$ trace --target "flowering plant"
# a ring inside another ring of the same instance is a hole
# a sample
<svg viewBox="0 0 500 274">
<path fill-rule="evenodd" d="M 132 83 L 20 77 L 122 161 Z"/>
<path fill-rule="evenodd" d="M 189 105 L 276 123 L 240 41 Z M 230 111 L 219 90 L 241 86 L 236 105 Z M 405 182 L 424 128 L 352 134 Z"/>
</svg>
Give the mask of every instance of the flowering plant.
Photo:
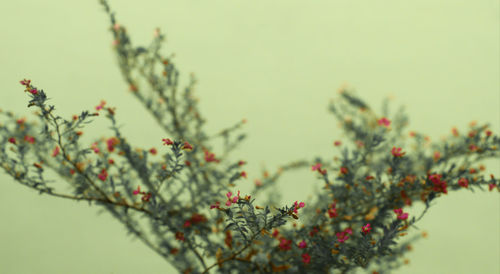
<svg viewBox="0 0 500 274">
<path fill-rule="evenodd" d="M 399 266 L 398 256 L 407 251 L 414 238 L 403 242 L 399 239 L 427 212 L 431 201 L 452 190 L 488 187 L 489 191 L 498 190 L 498 180 L 492 175 L 484 179 L 484 169 L 474 164 L 483 159 L 497 157 L 500 139 L 484 126 L 471 125 L 469 134 L 461 135 L 455 129 L 451 138 L 433 146 L 434 155 L 428 156 L 423 146 L 425 135 L 411 133 L 417 149 L 410 151 L 402 142 L 402 131 L 407 122 L 406 116 L 381 117 L 350 91 L 344 89 L 339 100 L 330 105 L 330 110 L 341 121 L 350 141 L 356 144 L 357 150 L 344 149 L 341 158 L 331 161 L 319 158 L 292 162 L 274 174 L 268 174 L 256 182 L 254 189 L 247 194 L 239 192 L 236 184 L 246 178 L 245 161 L 228 162 L 227 156 L 244 139 L 244 135 L 233 136 L 245 121 L 223 130 L 216 136 L 206 136 L 193 91 L 196 81 L 193 76 L 188 86 L 179 93 L 179 73 L 171 58 L 161 55 L 160 48 L 163 36 L 158 30 L 150 47 L 134 47 L 125 28 L 117 23 L 106 2 L 101 1 L 110 16 L 115 48 L 123 75 L 132 94 L 148 109 L 166 134 L 158 137 L 160 148 L 134 148 L 120 132 L 115 116 L 116 109 L 102 101 L 91 111 L 84 111 L 68 119 L 58 116 L 54 106 L 47 104 L 47 94 L 24 78 L 21 83 L 30 99 L 28 106 L 37 108 L 39 124 L 22 119 L 9 112 L 2 112 L 7 121 L 0 127 L 1 137 L 0 163 L 3 169 L 17 181 L 44 194 L 75 200 L 84 200 L 104 207 L 142 241 L 181 272 L 188 273 L 226 272 L 249 270 L 253 272 L 326 272 L 336 269 L 347 272 L 356 268 L 374 267 L 380 272 Z M 313 202 L 294 201 L 285 206 L 257 205 L 254 198 L 274 186 L 282 172 L 301 167 L 309 168 L 326 185 Z M 111 122 L 113 135 L 86 145 L 79 139 L 91 118 L 103 115 Z M 64 193 L 48 184 L 44 169 L 52 169 L 71 184 L 74 193 Z M 409 215 L 404 209 L 421 200 L 427 207 L 418 217 Z M 212 140 L 221 137 L 225 139 L 224 154 L 213 150 Z M 144 216 L 150 231 L 141 228 Z M 343 142 L 336 140 L 333 145 L 341 148 Z M 461 164 L 457 163 L 460 156 L 467 159 Z M 299 226 L 295 220 L 307 220 Z"/>
</svg>

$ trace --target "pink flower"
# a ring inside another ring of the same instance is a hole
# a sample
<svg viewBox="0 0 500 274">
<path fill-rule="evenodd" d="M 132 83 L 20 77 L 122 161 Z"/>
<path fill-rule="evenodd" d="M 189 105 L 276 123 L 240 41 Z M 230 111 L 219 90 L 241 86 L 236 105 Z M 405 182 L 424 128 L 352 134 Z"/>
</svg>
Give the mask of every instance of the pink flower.
<svg viewBox="0 0 500 274">
<path fill-rule="evenodd" d="M 38 92 L 36 88 L 33 88 L 29 90 L 30 93 L 34 95 L 36 95 Z"/>
<path fill-rule="evenodd" d="M 104 100 L 101 100 L 100 104 L 94 108 L 97 110 L 98 111 L 102 109 L 106 103 Z"/>
<path fill-rule="evenodd" d="M 302 256 L 304 264 L 309 264 L 311 259 L 310 255 L 308 253 L 304 253 L 303 255 L 302 253 Z"/>
<path fill-rule="evenodd" d="M 136 190 L 133 191 L 133 195 L 137 195 L 141 193 L 140 186 L 138 186 Z"/>
<path fill-rule="evenodd" d="M 401 153 L 402 148 L 399 148 L 393 147 L 391 151 L 392 155 L 395 157 L 402 157 L 405 153 L 406 152 Z"/>
<path fill-rule="evenodd" d="M 262 181 L 258 179 L 257 179 L 254 181 L 256 186 L 262 186 Z"/>
<path fill-rule="evenodd" d="M 235 196 L 231 198 L 232 194 L 232 192 L 228 192 L 226 195 L 228 199 L 226 202 L 226 206 L 230 206 L 233 203 L 237 203 L 239 200 L 240 195 L 240 191 L 237 192 L 239 193 Z"/>
<path fill-rule="evenodd" d="M 155 148 L 151 148 L 149 151 L 152 155 L 156 155 L 157 154 L 157 150 Z"/>
<path fill-rule="evenodd" d="M 27 88 L 30 84 L 31 80 L 29 80 L 23 79 L 25 80 L 21 80 L 20 83 L 20 84 L 26 86 Z"/>
<path fill-rule="evenodd" d="M 31 144 L 35 143 L 35 138 L 31 136 L 27 135 L 24 137 L 24 140 Z"/>
<path fill-rule="evenodd" d="M 105 181 L 108 175 L 107 171 L 105 170 L 107 169 L 102 169 L 100 173 L 99 175 L 98 173 L 98 177 L 101 181 Z"/>
<path fill-rule="evenodd" d="M 191 223 L 190 220 L 186 220 L 183 226 L 185 228 L 189 227 L 190 225 L 191 227 Z"/>
<path fill-rule="evenodd" d="M 220 208 L 220 203 L 218 200 L 215 204 L 210 206 L 210 209 L 216 208 Z"/>
<path fill-rule="evenodd" d="M 406 220 L 408 217 L 408 213 L 404 213 L 396 217 L 399 219 L 402 220 Z"/>
<path fill-rule="evenodd" d="M 246 162 L 242 160 L 241 159 L 238 163 L 239 166 L 241 166 L 245 164 L 246 164 Z"/>
<path fill-rule="evenodd" d="M 489 191 L 491 191 L 497 186 L 493 183 L 488 185 L 489 187 Z"/>
<path fill-rule="evenodd" d="M 337 232 L 336 234 L 338 242 L 343 243 L 349 238 L 349 236 L 345 234 L 347 233 L 345 232 Z"/>
<path fill-rule="evenodd" d="M 398 219 L 403 220 L 407 219 L 408 217 L 408 213 L 403 213 L 402 209 L 401 208 L 399 209 L 394 209 L 394 211 L 396 214 Z"/>
<path fill-rule="evenodd" d="M 384 117 L 380 119 L 379 118 L 378 123 L 379 125 L 383 125 L 387 127 L 390 125 L 391 121 Z"/>
<path fill-rule="evenodd" d="M 341 145 L 341 141 L 335 141 L 334 144 L 336 146 L 340 146 Z"/>
<path fill-rule="evenodd" d="M 344 231 L 349 234 L 352 235 L 352 229 L 350 228 L 346 228 Z"/>
<path fill-rule="evenodd" d="M 57 145 L 53 151 L 52 156 L 52 157 L 56 157 L 59 153 L 60 150 L 58 146 Z"/>
<path fill-rule="evenodd" d="M 454 136 L 458 136 L 459 135 L 458 131 L 456 127 L 453 127 L 452 129 L 452 133 Z"/>
<path fill-rule="evenodd" d="M 458 180 L 458 184 L 463 187 L 466 188 L 468 188 L 469 181 L 465 178 L 461 178 Z"/>
<path fill-rule="evenodd" d="M 312 171 L 319 170 L 320 170 L 321 166 L 321 163 L 317 163 L 317 164 L 312 166 Z"/>
<path fill-rule="evenodd" d="M 487 136 L 491 136 L 492 135 L 492 131 L 490 130 L 488 130 L 485 132 Z"/>
<path fill-rule="evenodd" d="M 162 145 L 172 145 L 173 143 L 173 141 L 167 138 L 168 139 L 163 139 L 161 140 L 165 143 Z"/>
<path fill-rule="evenodd" d="M 324 175 L 327 173 L 326 169 L 321 169 L 321 163 L 317 163 L 317 164 L 312 166 L 312 171 L 318 170 L 318 172 Z"/>
<path fill-rule="evenodd" d="M 478 148 L 476 145 L 472 144 L 470 144 L 468 148 L 469 148 L 469 150 L 473 152 L 477 150 Z"/>
<path fill-rule="evenodd" d="M 303 239 L 298 245 L 299 248 L 303 249 L 307 247 L 307 244 Z"/>
<path fill-rule="evenodd" d="M 364 235 L 368 234 L 371 230 L 372 229 L 370 223 L 367 223 L 366 225 L 362 227 L 362 232 L 366 234 Z"/>
<path fill-rule="evenodd" d="M 109 152 L 113 152 L 114 150 L 114 146 L 119 143 L 119 141 L 116 137 L 112 137 L 108 139 L 107 138 L 106 144 L 107 142 L 107 148 Z"/>
<path fill-rule="evenodd" d="M 100 152 L 100 150 L 97 146 L 97 143 L 93 143 L 91 146 L 92 149 L 96 154 Z"/>
</svg>

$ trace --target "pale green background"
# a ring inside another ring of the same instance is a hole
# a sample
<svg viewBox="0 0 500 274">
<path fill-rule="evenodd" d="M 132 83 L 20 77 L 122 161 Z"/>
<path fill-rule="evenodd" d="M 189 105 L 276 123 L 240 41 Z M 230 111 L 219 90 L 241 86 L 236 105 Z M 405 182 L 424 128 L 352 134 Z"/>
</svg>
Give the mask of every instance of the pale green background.
<svg viewBox="0 0 500 274">
<path fill-rule="evenodd" d="M 183 77 L 194 71 L 199 79 L 197 91 L 203 113 L 209 122 L 207 128 L 209 133 L 247 117 L 248 121 L 246 128 L 249 138 L 234 157 L 248 160 L 249 185 L 257 177 L 263 162 L 272 170 L 289 160 L 320 155 L 331 157 L 339 154 L 331 142 L 341 136 L 335 120 L 326 110 L 329 99 L 337 96 L 336 90 L 344 83 L 356 89 L 359 95 L 379 110 L 383 97 L 393 95 L 393 109 L 405 104 L 411 121 L 408 129 L 426 133 L 434 140 L 449 134 L 453 125 L 463 132 L 470 121 L 489 122 L 494 133 L 500 132 L 499 51 L 499 1 L 401 1 L 160 1 L 146 0 L 141 1 L 110 1 L 119 21 L 126 26 L 134 41 L 142 44 L 149 43 L 154 27 L 160 27 L 168 35 L 165 53 L 176 52 L 175 58 Z M 61 115 L 70 115 L 95 106 L 102 98 L 117 107 L 117 117 L 125 126 L 122 131 L 137 145 L 158 146 L 163 135 L 128 92 L 119 72 L 112 50 L 108 19 L 97 1 L 19 1 L 3 1 L 0 12 L 0 107 L 33 117 L 26 107 L 27 97 L 18 81 L 25 77 L 47 92 Z M 106 214 L 96 216 L 97 208 L 81 203 L 43 196 L 16 183 L 2 172 L 0 176 L 0 273 L 171 273 L 171 268 L 159 257 L 138 241 L 131 241 L 120 224 Z M 499 273 L 500 241 L 499 194 L 490 192 L 478 193 L 459 191 L 440 199 L 418 225 L 429 232 L 429 237 L 415 244 L 413 252 L 409 253 L 410 263 L 394 273 Z M 313 186 L 321 184 L 309 170 L 303 170 L 284 177 L 280 183 L 286 202 L 306 199 Z M 103 119 L 99 119 L 85 135 L 110 134 Z M 500 176 L 499 161 L 486 162 L 490 172 Z"/>
</svg>

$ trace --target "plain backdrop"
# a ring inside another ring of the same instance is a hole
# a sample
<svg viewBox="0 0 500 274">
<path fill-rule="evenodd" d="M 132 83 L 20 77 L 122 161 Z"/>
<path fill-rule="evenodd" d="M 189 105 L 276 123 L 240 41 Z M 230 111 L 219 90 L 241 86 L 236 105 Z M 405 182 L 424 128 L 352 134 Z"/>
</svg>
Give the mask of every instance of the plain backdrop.
<svg viewBox="0 0 500 274">
<path fill-rule="evenodd" d="M 173 52 L 184 83 L 189 73 L 194 72 L 199 80 L 196 91 L 209 133 L 247 118 L 245 130 L 249 137 L 234 154 L 235 159 L 246 159 L 249 178 L 240 184 L 243 191 L 260 175 L 262 165 L 273 171 L 280 165 L 295 159 L 310 159 L 315 156 L 333 157 L 340 152 L 331 144 L 342 136 L 335 119 L 327 110 L 329 100 L 338 96 L 337 91 L 343 84 L 355 89 L 356 93 L 379 112 L 383 98 L 390 96 L 392 113 L 402 104 L 411 120 L 408 129 L 428 134 L 433 142 L 450 135 L 454 125 L 463 133 L 471 120 L 490 124 L 493 132 L 500 133 L 499 2 L 495 0 L 471 1 L 340 1 L 225 1 L 117 0 L 109 2 L 119 22 L 126 27 L 136 45 L 148 45 L 157 26 L 166 34 L 165 56 Z M 22 78 L 32 79 L 32 83 L 48 93 L 59 114 L 66 117 L 94 107 L 103 99 L 117 108 L 117 118 L 123 126 L 123 132 L 134 145 L 146 147 L 159 146 L 165 137 L 139 103 L 130 95 L 119 71 L 112 47 L 109 21 L 98 1 L 20 0 L 3 2 L 0 12 L 0 107 L 33 120 L 32 109 L 26 108 L 27 97 L 19 83 Z M 126 235 L 125 229 L 107 213 L 98 216 L 96 206 L 41 195 L 20 185 L 2 172 L 0 179 L 0 273 L 173 273 L 172 267 L 140 242 Z M 440 198 L 418 225 L 430 236 L 414 244 L 414 250 L 408 254 L 409 263 L 393 273 L 472 273 L 495 274 L 500 272 L 500 202 L 498 192 L 472 192 L 461 190 Z M 284 203 L 305 199 L 320 182 L 308 169 L 287 174 L 280 182 Z M 105 119 L 98 119 L 84 131 L 87 136 L 110 136 Z M 499 160 L 485 161 L 488 172 L 500 176 Z"/>
</svg>

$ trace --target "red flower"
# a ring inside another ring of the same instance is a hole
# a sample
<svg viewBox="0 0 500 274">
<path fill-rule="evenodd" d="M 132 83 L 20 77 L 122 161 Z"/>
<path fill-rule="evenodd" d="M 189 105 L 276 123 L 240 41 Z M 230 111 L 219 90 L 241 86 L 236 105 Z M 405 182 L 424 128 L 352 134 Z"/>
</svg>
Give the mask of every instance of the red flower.
<svg viewBox="0 0 500 274">
<path fill-rule="evenodd" d="M 148 199 L 150 199 L 152 194 L 150 193 L 143 193 L 143 197 L 142 195 L 141 200 L 146 202 L 150 200 Z"/>
<path fill-rule="evenodd" d="M 328 208 L 328 213 L 330 218 L 337 217 L 338 215 L 335 208 L 330 208 L 329 210 Z"/>
<path fill-rule="evenodd" d="M 279 232 L 276 228 L 273 230 L 272 237 L 277 237 L 279 233 Z"/>
<path fill-rule="evenodd" d="M 165 143 L 162 145 L 172 145 L 173 143 L 173 141 L 172 140 L 168 138 L 166 140 L 165 138 L 161 140 Z"/>
<path fill-rule="evenodd" d="M 302 249 L 307 248 L 307 244 L 303 239 L 298 245 L 299 248 Z"/>
<path fill-rule="evenodd" d="M 244 171 L 243 170 L 240 174 L 240 178 L 241 177 L 247 178 L 247 173 Z"/>
<path fill-rule="evenodd" d="M 11 144 L 16 144 L 16 139 L 14 137 L 10 137 L 8 140 L 8 142 L 13 143 Z"/>
<path fill-rule="evenodd" d="M 175 233 L 175 238 L 180 241 L 184 241 L 185 240 L 184 235 L 184 233 L 179 231 Z"/>
<path fill-rule="evenodd" d="M 215 154 L 213 153 L 211 153 L 207 150 L 204 151 L 205 155 L 204 157 L 206 162 L 217 162 L 217 163 L 221 161 L 215 158 Z M 191 148 L 192 150 L 192 147 Z"/>
<path fill-rule="evenodd" d="M 149 151 L 151 154 L 156 155 L 157 154 L 157 150 L 155 148 L 151 148 Z"/>
<path fill-rule="evenodd" d="M 336 146 L 340 146 L 341 145 L 341 141 L 335 141 L 334 144 Z"/>
<path fill-rule="evenodd" d="M 348 173 L 348 169 L 346 167 L 342 167 L 341 166 L 340 171 L 342 174 L 347 174 Z"/>
<path fill-rule="evenodd" d="M 489 191 L 491 191 L 497 186 L 493 183 L 488 185 L 489 187 Z"/>
<path fill-rule="evenodd" d="M 241 159 L 238 163 L 239 166 L 241 166 L 245 164 L 246 164 L 246 162 L 242 160 Z"/>
<path fill-rule="evenodd" d="M 319 229 L 317 227 L 313 227 L 312 231 L 309 232 L 309 235 L 312 237 L 319 232 Z"/>
<path fill-rule="evenodd" d="M 463 187 L 466 188 L 468 188 L 469 181 L 465 178 L 461 178 L 458 180 L 458 184 Z"/>
<path fill-rule="evenodd" d="M 189 151 L 193 149 L 193 146 L 186 141 L 186 143 L 185 141 L 182 149 L 184 150 L 188 150 Z"/>
<path fill-rule="evenodd" d="M 302 256 L 304 264 L 309 264 L 311 259 L 310 255 L 308 253 L 304 253 L 303 255 L 302 253 Z"/>
<path fill-rule="evenodd" d="M 442 156 L 441 155 L 439 151 L 435 151 L 434 154 L 434 156 L 433 157 L 435 161 L 440 160 L 438 159 Z"/>
<path fill-rule="evenodd" d="M 215 204 L 210 206 L 210 209 L 216 208 L 220 208 L 220 203 L 218 200 Z"/>
<path fill-rule="evenodd" d="M 26 86 L 27 88 L 30 84 L 31 80 L 29 80 L 23 79 L 25 80 L 21 80 L 20 83 L 20 84 Z"/>
<path fill-rule="evenodd" d="M 405 155 L 405 152 L 401 152 L 402 148 L 399 148 L 393 147 L 391 151 L 392 155 L 395 157 L 401 157 Z"/>
<path fill-rule="evenodd" d="M 280 239 L 279 248 L 282 250 L 289 250 L 291 249 L 291 245 L 292 241 L 290 240 L 285 239 L 287 238 L 281 237 Z"/>
<path fill-rule="evenodd" d="M 447 194 L 447 185 L 446 181 L 441 181 L 442 174 L 433 174 L 428 176 L 429 180 L 434 184 L 433 190 L 437 192 L 442 192 L 446 194 Z"/>
</svg>

